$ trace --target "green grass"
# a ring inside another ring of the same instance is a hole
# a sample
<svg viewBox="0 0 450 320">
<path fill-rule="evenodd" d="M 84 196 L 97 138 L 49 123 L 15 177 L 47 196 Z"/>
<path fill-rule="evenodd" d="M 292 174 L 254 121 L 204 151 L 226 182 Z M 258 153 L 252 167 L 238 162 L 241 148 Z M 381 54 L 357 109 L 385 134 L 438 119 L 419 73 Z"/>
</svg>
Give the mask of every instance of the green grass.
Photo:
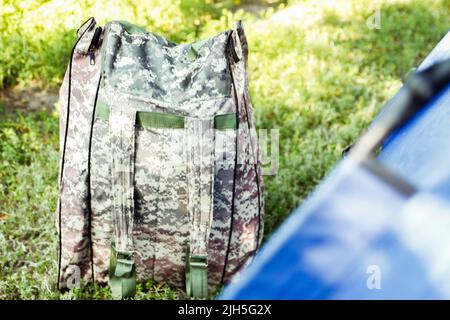
<svg viewBox="0 0 450 320">
<path fill-rule="evenodd" d="M 296 1 L 288 4 L 287 9 L 296 11 L 302 17 L 290 22 L 286 16 L 280 16 L 286 10 L 269 10 L 258 19 L 246 13 L 228 11 L 236 7 L 233 2 L 200 1 L 177 3 L 156 0 L 153 8 L 134 7 L 139 1 L 119 1 L 109 6 L 102 2 L 82 1 L 82 11 L 76 11 L 74 5 L 57 6 L 54 1 L 25 2 L 25 8 L 13 9 L 1 19 L 0 58 L 0 86 L 7 87 L 12 85 L 54 87 L 61 82 L 76 27 L 96 8 L 102 23 L 111 18 L 127 19 L 179 42 L 206 37 L 233 25 L 235 18 L 244 17 L 249 40 L 251 90 L 258 128 L 280 129 L 280 168 L 276 176 L 264 178 L 267 189 L 265 230 L 267 238 L 290 212 L 301 203 L 338 160 L 342 149 L 357 137 L 379 111 L 382 104 L 399 89 L 403 76 L 423 59 L 449 28 L 448 11 L 450 1 L 374 1 L 364 0 L 318 1 Z M 0 299 L 102 299 L 111 298 L 108 289 L 95 286 L 60 294 L 55 291 L 57 268 L 57 236 L 54 224 L 54 215 L 57 195 L 58 139 L 58 112 L 18 112 L 0 103 Z M 174 299 L 179 294 L 166 286 L 149 282 L 138 287 L 137 299 Z M 369 30 L 365 21 L 377 9 L 381 9 L 381 29 Z M 37 9 L 37 18 L 49 13 L 48 25 L 42 25 L 43 19 L 32 19 L 31 9 Z"/>
</svg>

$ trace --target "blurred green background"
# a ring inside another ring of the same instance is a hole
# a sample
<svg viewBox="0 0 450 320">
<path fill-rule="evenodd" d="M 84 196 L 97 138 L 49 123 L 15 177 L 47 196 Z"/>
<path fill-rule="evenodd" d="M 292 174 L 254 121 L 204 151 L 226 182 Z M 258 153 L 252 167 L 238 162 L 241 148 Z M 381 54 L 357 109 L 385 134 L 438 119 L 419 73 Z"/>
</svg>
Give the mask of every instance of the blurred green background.
<svg viewBox="0 0 450 320">
<path fill-rule="evenodd" d="M 412 0 L 372 1 L 367 0 L 305 1 L 291 0 L 240 1 L 189 0 L 185 1 L 141 0 L 99 1 L 53 1 L 0 1 L 0 299 L 76 299 L 83 298 L 102 299 L 110 297 L 107 289 L 91 286 L 62 294 L 56 293 L 57 255 L 57 236 L 53 221 L 57 197 L 58 145 L 58 113 L 55 105 L 57 94 L 75 38 L 75 31 L 84 20 L 93 15 L 101 25 L 110 20 L 127 20 L 180 43 L 207 37 L 234 26 L 235 21 L 242 19 L 248 36 L 250 53 L 249 61 L 251 88 L 257 128 L 280 129 L 280 167 L 276 176 L 266 177 L 266 239 L 291 210 L 300 204 L 340 157 L 342 149 L 356 138 L 379 111 L 382 104 L 398 90 L 405 74 L 419 63 L 445 34 L 449 28 L 450 0 Z M 167 286 L 150 281 L 139 285 L 137 299 L 175 299 L 179 293 Z M 378 11 L 381 16 L 379 28 L 370 28 L 366 21 Z"/>
</svg>

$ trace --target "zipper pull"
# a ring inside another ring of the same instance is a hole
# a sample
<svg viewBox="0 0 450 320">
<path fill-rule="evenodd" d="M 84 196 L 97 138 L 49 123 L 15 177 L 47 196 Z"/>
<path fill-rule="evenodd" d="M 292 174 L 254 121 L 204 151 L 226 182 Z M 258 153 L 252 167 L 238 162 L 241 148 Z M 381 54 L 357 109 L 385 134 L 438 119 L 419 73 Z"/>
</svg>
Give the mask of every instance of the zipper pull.
<svg viewBox="0 0 450 320">
<path fill-rule="evenodd" d="M 88 53 L 90 58 L 90 64 L 93 65 L 95 64 L 95 50 L 98 44 L 102 30 L 102 28 L 101 27 L 97 27 L 94 32 L 91 42 L 88 49 Z"/>
<path fill-rule="evenodd" d="M 89 50 L 90 61 L 90 65 L 95 65 L 95 54 L 94 50 Z"/>
</svg>

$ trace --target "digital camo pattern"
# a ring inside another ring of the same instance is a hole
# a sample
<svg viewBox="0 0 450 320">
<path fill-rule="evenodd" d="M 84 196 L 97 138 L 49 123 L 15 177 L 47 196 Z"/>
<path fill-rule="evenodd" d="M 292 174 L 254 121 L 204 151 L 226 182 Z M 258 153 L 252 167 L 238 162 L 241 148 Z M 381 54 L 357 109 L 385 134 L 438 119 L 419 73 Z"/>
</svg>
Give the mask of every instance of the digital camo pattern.
<svg viewBox="0 0 450 320">
<path fill-rule="evenodd" d="M 225 131 L 215 130 L 215 158 L 213 200 L 214 202 L 213 217 L 210 234 L 208 253 L 208 279 L 211 289 L 215 286 L 221 284 L 225 269 L 226 259 L 231 229 L 231 215 L 233 208 L 233 189 L 235 186 L 234 182 L 236 146 L 236 130 L 223 130 Z M 228 280 L 227 276 L 224 280 Z"/>
<path fill-rule="evenodd" d="M 113 194 L 111 182 L 112 173 L 111 164 L 111 149 L 109 143 L 109 125 L 107 121 L 96 119 L 93 126 L 92 133 L 91 162 L 91 234 L 94 276 L 95 281 L 102 283 L 106 282 L 108 278 L 111 245 L 114 238 L 114 222 L 112 213 L 113 207 Z"/>
<path fill-rule="evenodd" d="M 208 190 L 212 185 L 196 180 L 198 174 L 189 170 L 189 155 L 196 155 L 197 148 L 205 145 L 197 143 L 201 136 L 198 132 L 181 129 L 151 129 L 136 127 L 135 189 L 135 220 L 133 232 L 133 239 L 136 255 L 137 276 L 142 280 L 152 278 L 160 282 L 165 281 L 179 288 L 184 288 L 185 262 L 192 227 L 188 212 L 210 212 L 210 210 L 200 210 L 198 199 L 189 201 L 188 196 L 193 196 L 198 187 L 208 186 L 202 201 L 212 200 Z M 111 151 L 108 142 L 108 121 L 96 120 L 93 131 L 91 174 L 92 239 L 93 243 L 95 280 L 102 282 L 107 281 L 108 255 L 114 228 L 110 212 L 112 211 L 112 189 L 110 181 L 111 169 L 109 164 Z M 235 134 L 234 130 L 220 131 L 216 130 L 213 137 L 207 137 L 215 146 L 215 154 L 216 171 L 221 179 L 214 179 L 215 186 L 220 186 L 221 195 L 215 192 L 214 203 L 222 208 L 223 203 L 231 204 L 234 157 Z M 203 232 L 202 237 L 209 237 L 209 262 L 211 291 L 220 283 L 224 266 L 224 253 L 227 249 L 228 231 L 230 227 L 230 210 L 225 208 L 214 212 L 212 234 Z M 208 104 L 207 107 L 230 105 L 225 103 Z M 196 211 L 188 208 L 188 203 L 197 204 Z M 204 243 L 195 254 L 204 253 Z M 156 106 L 147 105 L 145 110 L 155 110 Z M 204 166 L 206 172 L 213 169 L 212 165 Z M 127 105 L 131 110 L 135 105 L 131 100 Z M 191 188 L 188 187 L 189 176 L 193 179 Z M 193 144 L 193 154 L 186 146 Z M 103 99 L 102 91 L 99 92 L 99 102 Z M 199 170 L 201 166 L 195 165 L 192 170 Z M 206 147 L 203 152 L 212 152 Z M 196 119 L 188 120 L 199 123 Z M 212 181 L 212 177 L 205 179 Z"/>
<path fill-rule="evenodd" d="M 90 19 L 82 27 L 79 31 L 79 39 L 73 51 L 72 60 L 61 89 L 60 109 L 61 113 L 61 148 L 62 154 L 60 166 L 60 192 L 57 218 L 59 226 L 60 240 L 59 274 L 58 285 L 60 289 L 66 289 L 79 284 L 80 280 L 91 281 L 91 259 L 89 230 L 88 175 L 89 140 L 95 95 L 100 77 L 100 70 L 99 65 L 90 65 L 88 53 L 79 48 L 93 35 L 96 20 Z"/>
<path fill-rule="evenodd" d="M 207 120 L 203 120 L 188 118 L 186 122 L 187 146 L 187 159 L 188 203 L 188 213 L 190 224 L 190 239 L 189 244 L 190 250 L 190 254 L 198 256 L 208 256 L 208 243 L 213 212 L 213 185 L 214 177 L 213 173 L 214 161 L 214 119 Z"/>
<path fill-rule="evenodd" d="M 138 31 L 127 23 L 111 22 L 105 27 L 106 39 L 104 49 L 104 67 L 103 76 L 106 84 L 113 86 L 122 91 L 168 103 L 180 104 L 199 99 L 209 99 L 220 96 L 229 95 L 230 77 L 227 71 L 227 60 L 224 52 L 229 32 L 225 32 L 206 40 L 186 45 L 178 45 L 152 33 L 139 30 Z"/>
<path fill-rule="evenodd" d="M 135 221 L 133 231 L 133 238 L 136 268 L 139 279 L 144 280 L 152 278 L 159 282 L 166 281 L 177 287 L 184 287 L 184 269 L 186 250 L 189 234 L 189 223 L 187 215 L 187 193 L 186 168 L 183 163 L 185 139 L 184 129 L 149 129 L 137 128 L 136 133 L 135 186 Z M 95 275 L 97 281 L 107 281 L 107 259 L 113 231 L 112 221 L 110 216 L 112 201 L 104 201 L 112 192 L 109 177 L 110 148 L 108 144 L 108 123 L 97 119 L 94 128 L 95 137 L 92 156 L 98 159 L 92 163 L 92 171 L 96 172 L 96 177 L 92 176 L 92 198 L 93 232 Z"/>
<path fill-rule="evenodd" d="M 175 287 L 184 288 L 185 265 L 188 245 L 195 254 L 208 254 L 208 278 L 211 291 L 230 278 L 254 253 L 261 239 L 262 225 L 262 183 L 257 145 L 252 143 L 256 135 L 249 103 L 246 61 L 246 44 L 242 29 L 225 32 L 206 40 L 186 45 L 177 45 L 158 36 L 123 22 L 111 22 L 105 27 L 102 51 L 102 80 L 97 102 L 110 106 L 110 121 L 96 119 L 92 131 L 90 179 L 90 194 L 92 254 L 95 281 L 107 282 L 110 246 L 117 228 L 114 223 L 115 194 L 129 194 L 125 198 L 125 216 L 132 216 L 131 229 L 126 232 L 132 239 L 126 246 L 133 246 L 138 279 L 143 280 L 151 278 L 158 282 L 167 282 Z M 122 127 L 114 122 L 122 123 L 120 112 L 125 112 L 128 120 L 130 114 L 148 111 L 174 114 L 185 116 L 185 129 L 131 127 L 129 121 Z M 239 130 L 207 130 L 213 128 L 214 116 L 238 111 Z M 119 154 L 125 165 L 118 170 L 114 169 L 112 154 Z M 134 184 L 133 201 L 128 188 L 120 190 L 125 185 L 130 185 L 132 175 Z M 89 230 L 77 234 L 89 245 Z M 93 102 L 85 109 L 92 115 Z M 134 170 L 130 162 L 134 156 Z M 90 206 L 80 203 L 79 208 Z M 134 152 L 131 146 L 134 136 Z M 62 87 L 61 94 L 67 94 Z"/>
<path fill-rule="evenodd" d="M 189 220 L 187 214 L 188 198 L 186 162 L 186 142 L 184 129 L 173 129 L 160 128 L 156 129 L 140 129 L 138 135 L 138 147 L 136 167 L 136 179 L 137 193 L 140 197 L 138 215 L 152 222 L 148 225 L 142 224 L 136 229 L 135 238 L 136 250 L 147 259 L 138 264 L 145 267 L 152 272 L 154 280 L 158 282 L 166 281 L 175 287 L 184 288 L 184 276 L 186 249 L 189 235 Z M 153 250 L 145 252 L 150 241 Z M 148 278 L 148 273 L 139 277 Z M 148 239 L 148 232 L 151 236 L 151 240 Z"/>
<path fill-rule="evenodd" d="M 112 212 L 114 224 L 115 238 L 114 244 L 118 252 L 134 252 L 132 235 L 134 220 L 134 183 L 135 129 L 136 111 L 124 105 L 118 105 L 110 104 L 109 130 L 108 135 L 111 148 L 111 182 L 113 203 Z"/>
<path fill-rule="evenodd" d="M 238 148 L 238 153 L 236 171 L 236 180 L 234 204 L 235 208 L 232 224 L 228 258 L 225 273 L 225 278 L 230 278 L 252 257 L 259 246 L 260 242 L 262 227 L 262 183 L 258 150 L 257 146 L 252 144 L 252 134 L 256 135 L 253 125 L 249 120 L 250 116 L 248 109 L 247 100 L 243 97 L 248 96 L 247 59 L 246 39 L 242 29 L 238 24 L 238 32 L 232 32 L 231 39 L 236 52 L 236 56 L 241 57 L 240 61 L 231 60 L 230 68 L 233 76 L 234 93 L 239 113 Z"/>
<path fill-rule="evenodd" d="M 262 241 L 264 225 L 263 221 L 264 209 L 264 185 L 263 180 L 261 152 L 258 140 L 256 129 L 254 122 L 253 109 L 251 101 L 249 86 L 248 57 L 248 43 L 241 20 L 239 21 L 236 28 L 241 45 L 241 49 L 243 65 L 244 79 L 244 110 L 250 131 L 249 133 L 251 142 L 251 148 L 253 155 L 253 160 L 256 160 L 255 165 L 258 185 L 259 207 L 260 215 L 259 220 L 258 243 L 258 247 L 261 245 Z"/>
</svg>

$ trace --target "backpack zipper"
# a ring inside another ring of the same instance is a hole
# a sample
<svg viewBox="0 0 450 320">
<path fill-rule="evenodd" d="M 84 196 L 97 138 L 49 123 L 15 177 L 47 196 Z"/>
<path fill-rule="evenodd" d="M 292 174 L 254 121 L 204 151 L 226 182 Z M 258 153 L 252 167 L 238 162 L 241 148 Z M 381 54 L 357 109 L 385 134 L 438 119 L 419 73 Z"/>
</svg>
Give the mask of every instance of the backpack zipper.
<svg viewBox="0 0 450 320">
<path fill-rule="evenodd" d="M 95 30 L 94 34 L 88 49 L 88 53 L 90 57 L 90 64 L 93 65 L 95 64 L 95 50 L 98 44 L 102 30 L 102 28 L 101 27 L 97 27 Z"/>
</svg>

